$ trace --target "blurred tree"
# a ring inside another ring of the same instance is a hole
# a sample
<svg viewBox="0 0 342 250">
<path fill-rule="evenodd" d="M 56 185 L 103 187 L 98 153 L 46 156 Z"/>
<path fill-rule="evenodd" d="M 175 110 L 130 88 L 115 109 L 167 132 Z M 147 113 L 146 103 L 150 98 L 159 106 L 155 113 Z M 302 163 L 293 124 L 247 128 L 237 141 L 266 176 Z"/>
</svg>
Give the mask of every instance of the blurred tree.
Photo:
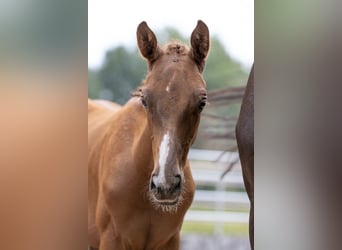
<svg viewBox="0 0 342 250">
<path fill-rule="evenodd" d="M 242 67 L 237 61 L 232 59 L 226 51 L 223 45 L 218 38 L 214 36 L 211 39 L 211 47 L 209 55 L 207 60 L 205 69 L 204 73 L 204 77 L 207 83 L 208 90 L 238 86 L 245 85 L 247 78 L 247 74 Z"/>
<path fill-rule="evenodd" d="M 97 99 L 99 98 L 99 94 L 102 87 L 102 85 L 100 81 L 99 82 L 98 72 L 95 70 L 89 69 L 88 72 L 88 97 L 92 99 Z"/>
<path fill-rule="evenodd" d="M 123 104 L 129 99 L 131 92 L 139 86 L 147 71 L 147 67 L 145 62 L 141 59 L 137 49 L 130 51 L 124 47 L 120 46 L 112 50 L 110 50 L 106 53 L 105 60 L 103 65 L 100 69 L 98 73 L 98 78 L 102 85 L 102 88 L 99 92 L 98 97 L 104 99 L 113 100 L 118 103 Z"/>
</svg>

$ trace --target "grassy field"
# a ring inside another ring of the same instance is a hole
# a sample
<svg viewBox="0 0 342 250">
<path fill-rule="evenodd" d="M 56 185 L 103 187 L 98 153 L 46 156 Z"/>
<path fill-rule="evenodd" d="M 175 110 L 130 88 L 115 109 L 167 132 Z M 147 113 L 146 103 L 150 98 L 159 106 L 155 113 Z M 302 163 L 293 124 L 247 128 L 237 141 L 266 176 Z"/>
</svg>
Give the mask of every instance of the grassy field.
<svg viewBox="0 0 342 250">
<path fill-rule="evenodd" d="M 233 212 L 242 212 L 249 213 L 249 208 L 238 207 L 234 209 L 232 208 L 220 209 L 220 211 Z M 205 211 L 217 211 L 211 207 L 207 206 L 209 207 L 200 206 L 196 205 L 192 205 L 190 208 L 190 210 Z"/>
<path fill-rule="evenodd" d="M 183 224 L 182 229 L 182 234 L 194 233 L 199 234 L 214 234 L 218 225 L 215 225 L 215 223 L 205 222 L 186 222 L 186 220 Z M 224 234 L 234 236 L 243 236 L 248 235 L 248 224 L 232 223 L 224 223 L 223 225 L 222 223 L 223 230 L 222 230 Z"/>
</svg>

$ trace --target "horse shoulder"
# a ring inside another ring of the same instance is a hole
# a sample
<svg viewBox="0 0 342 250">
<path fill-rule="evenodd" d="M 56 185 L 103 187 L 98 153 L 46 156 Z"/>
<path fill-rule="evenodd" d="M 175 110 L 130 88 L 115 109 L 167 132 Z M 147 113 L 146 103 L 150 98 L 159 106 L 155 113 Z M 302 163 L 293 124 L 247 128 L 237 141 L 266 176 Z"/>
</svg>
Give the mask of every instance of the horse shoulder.
<svg viewBox="0 0 342 250">
<path fill-rule="evenodd" d="M 115 112 L 112 111 L 102 105 L 91 100 L 88 100 L 88 224 L 89 244 L 94 247 L 97 247 L 99 243 L 99 234 L 98 229 L 96 225 L 96 216 L 98 204 L 99 196 L 99 175 L 100 173 L 99 168 L 101 160 L 102 150 L 103 145 L 108 127 L 110 125 L 109 121 L 110 121 Z"/>
<path fill-rule="evenodd" d="M 135 175 L 134 154 L 134 148 L 137 147 L 136 140 L 145 121 L 143 121 L 143 117 L 137 111 L 137 107 L 133 102 L 129 102 L 119 110 L 109 119 L 107 127 L 100 144 L 97 148 L 101 153 L 100 159 L 96 159 L 100 163 L 99 176 L 99 185 L 101 186 L 104 197 L 104 202 L 106 202 L 108 206 L 113 208 L 117 207 L 120 202 L 125 202 L 125 198 L 127 193 L 135 191 L 137 180 L 137 176 Z M 126 184 L 130 182 L 130 186 Z"/>
</svg>

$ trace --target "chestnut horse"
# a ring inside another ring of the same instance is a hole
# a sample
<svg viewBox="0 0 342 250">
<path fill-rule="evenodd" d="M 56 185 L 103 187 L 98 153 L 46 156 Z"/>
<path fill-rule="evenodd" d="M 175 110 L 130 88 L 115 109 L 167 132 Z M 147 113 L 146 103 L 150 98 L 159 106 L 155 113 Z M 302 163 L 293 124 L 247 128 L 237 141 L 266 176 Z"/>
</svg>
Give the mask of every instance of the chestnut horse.
<svg viewBox="0 0 342 250">
<path fill-rule="evenodd" d="M 133 96 L 123 107 L 90 101 L 88 111 L 88 233 L 90 248 L 104 250 L 138 249 L 142 250 L 153 249 L 172 250 L 179 249 L 180 232 L 184 216 L 192 202 L 195 188 L 187 157 L 189 150 L 195 139 L 200 120 L 200 115 L 207 101 L 206 84 L 202 76 L 209 47 L 209 31 L 205 23 L 199 20 L 191 36 L 191 48 L 176 42 L 169 43 L 163 49 L 158 45 L 156 37 L 144 21 L 137 27 L 137 42 L 141 55 L 146 59 L 148 66 L 148 73 L 141 86 Z"/>
<path fill-rule="evenodd" d="M 254 65 L 253 65 L 250 73 L 245 92 L 242 102 L 241 108 L 238 120 L 236 127 L 236 136 L 240 158 L 242 168 L 243 178 L 245 186 L 250 202 L 249 234 L 251 249 L 254 250 Z"/>
</svg>

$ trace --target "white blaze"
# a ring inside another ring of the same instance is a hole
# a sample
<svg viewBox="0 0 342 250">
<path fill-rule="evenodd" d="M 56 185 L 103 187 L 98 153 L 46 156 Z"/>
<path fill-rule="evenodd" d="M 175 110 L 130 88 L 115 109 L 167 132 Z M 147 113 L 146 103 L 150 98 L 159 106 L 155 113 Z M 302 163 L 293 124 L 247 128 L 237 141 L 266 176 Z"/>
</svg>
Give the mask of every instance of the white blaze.
<svg viewBox="0 0 342 250">
<path fill-rule="evenodd" d="M 160 166 L 159 176 L 158 176 L 162 182 L 165 182 L 165 170 L 167 158 L 169 153 L 169 149 L 170 141 L 169 133 L 165 133 L 167 134 L 164 134 L 162 141 L 159 148 L 159 168 Z"/>
<path fill-rule="evenodd" d="M 170 86 L 174 80 L 176 76 L 176 73 L 173 73 L 172 78 L 169 82 L 166 88 L 166 91 L 169 92 L 170 92 Z"/>
</svg>

